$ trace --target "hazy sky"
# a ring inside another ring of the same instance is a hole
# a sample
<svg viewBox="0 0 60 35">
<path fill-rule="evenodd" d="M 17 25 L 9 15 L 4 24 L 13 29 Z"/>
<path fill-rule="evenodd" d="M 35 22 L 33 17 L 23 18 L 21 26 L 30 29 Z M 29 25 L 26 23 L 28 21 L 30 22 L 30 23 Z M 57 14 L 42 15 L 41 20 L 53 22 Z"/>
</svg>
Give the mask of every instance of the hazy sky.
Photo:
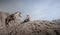
<svg viewBox="0 0 60 35">
<path fill-rule="evenodd" d="M 0 0 L 0 11 L 8 12 L 12 13 L 13 12 L 20 11 L 24 14 L 24 18 L 28 13 L 30 15 L 32 20 L 46 20 L 59 19 L 60 17 L 60 0 Z"/>
</svg>

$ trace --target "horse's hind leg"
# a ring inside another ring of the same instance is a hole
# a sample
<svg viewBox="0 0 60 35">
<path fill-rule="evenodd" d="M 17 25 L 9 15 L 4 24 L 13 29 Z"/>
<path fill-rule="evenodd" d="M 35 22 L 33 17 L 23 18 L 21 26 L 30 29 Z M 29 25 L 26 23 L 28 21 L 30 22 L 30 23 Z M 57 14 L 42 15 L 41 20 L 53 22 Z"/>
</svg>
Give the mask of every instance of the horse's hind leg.
<svg viewBox="0 0 60 35">
<path fill-rule="evenodd" d="M 7 26 L 5 27 L 8 27 L 8 23 L 4 24 Z"/>
<path fill-rule="evenodd" d="M 8 21 L 5 21 L 5 24 L 7 28 L 8 26 Z"/>
<path fill-rule="evenodd" d="M 7 19 L 5 19 L 5 25 L 7 28 Z"/>
</svg>

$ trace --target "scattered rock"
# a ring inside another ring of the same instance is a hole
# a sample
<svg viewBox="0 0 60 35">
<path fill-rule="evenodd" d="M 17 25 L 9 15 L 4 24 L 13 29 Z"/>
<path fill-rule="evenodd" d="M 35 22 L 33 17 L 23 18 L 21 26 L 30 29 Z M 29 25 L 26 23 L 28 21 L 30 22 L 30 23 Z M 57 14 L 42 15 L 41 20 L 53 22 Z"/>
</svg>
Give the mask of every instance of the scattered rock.
<svg viewBox="0 0 60 35">
<path fill-rule="evenodd" d="M 9 13 L 0 12 L 0 35 L 60 35 L 60 25 L 58 25 L 54 22 L 46 21 L 41 20 L 31 21 L 21 24 L 22 21 L 17 19 L 16 20 L 15 24 L 14 22 L 10 22 L 9 25 L 9 26 L 10 27 L 6 28 L 5 23 L 5 21 L 4 21 L 7 16 L 8 16 L 10 15 L 6 15 Z M 2 18 L 1 19 L 1 17 L 2 17 Z M 2 21 L 1 22 L 1 20 L 2 20 Z"/>
</svg>

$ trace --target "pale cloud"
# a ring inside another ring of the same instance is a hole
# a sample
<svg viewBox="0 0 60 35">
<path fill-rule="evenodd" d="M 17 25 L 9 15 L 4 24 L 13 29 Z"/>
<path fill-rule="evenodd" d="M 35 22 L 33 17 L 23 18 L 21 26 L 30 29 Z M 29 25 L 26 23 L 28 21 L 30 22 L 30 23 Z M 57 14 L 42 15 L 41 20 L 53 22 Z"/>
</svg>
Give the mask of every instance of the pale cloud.
<svg viewBox="0 0 60 35">
<path fill-rule="evenodd" d="M 59 19 L 60 17 L 60 0 L 16 0 L 18 1 L 14 0 L 10 0 L 10 1 L 7 2 L 7 1 L 4 2 L 3 0 L 0 4 L 0 11 L 7 11 L 11 13 L 12 12 L 14 12 L 18 10 L 22 12 L 24 16 L 24 19 L 27 14 L 31 15 L 31 20 L 46 20 Z M 4 3 L 2 3 L 3 1 Z M 6 2 L 7 3 L 5 3 L 5 2 Z"/>
</svg>

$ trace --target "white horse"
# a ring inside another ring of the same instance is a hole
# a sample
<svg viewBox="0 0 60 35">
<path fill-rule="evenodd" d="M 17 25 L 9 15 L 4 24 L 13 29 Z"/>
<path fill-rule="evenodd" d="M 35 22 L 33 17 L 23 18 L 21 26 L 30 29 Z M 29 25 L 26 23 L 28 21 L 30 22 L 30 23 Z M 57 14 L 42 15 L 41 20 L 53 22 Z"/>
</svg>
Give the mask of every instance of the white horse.
<svg viewBox="0 0 60 35">
<path fill-rule="evenodd" d="M 8 27 L 8 23 L 12 21 L 12 19 L 15 23 L 15 19 L 18 19 L 16 18 L 21 17 L 21 12 L 15 12 L 15 13 L 8 16 L 7 17 L 5 20 L 5 24 L 7 28 Z"/>
</svg>

